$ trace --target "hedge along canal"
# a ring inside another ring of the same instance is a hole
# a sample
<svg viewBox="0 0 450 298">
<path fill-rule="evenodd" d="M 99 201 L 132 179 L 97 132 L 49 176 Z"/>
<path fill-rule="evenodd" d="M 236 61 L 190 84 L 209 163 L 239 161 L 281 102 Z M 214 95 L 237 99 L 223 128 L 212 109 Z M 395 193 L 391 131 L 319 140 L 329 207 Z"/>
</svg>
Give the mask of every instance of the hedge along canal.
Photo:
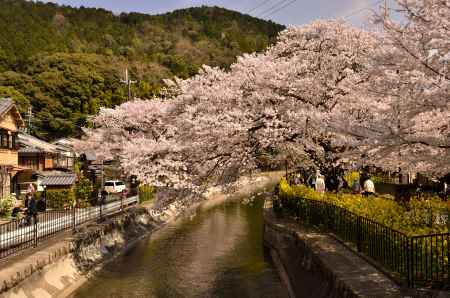
<svg viewBox="0 0 450 298">
<path fill-rule="evenodd" d="M 74 294 L 75 298 L 101 297 L 289 297 L 275 270 L 264 255 L 262 234 L 263 228 L 263 198 L 251 200 L 244 197 L 244 201 L 228 200 L 208 209 L 198 211 L 194 214 L 160 230 L 140 242 L 130 251 L 107 265 Z"/>
</svg>

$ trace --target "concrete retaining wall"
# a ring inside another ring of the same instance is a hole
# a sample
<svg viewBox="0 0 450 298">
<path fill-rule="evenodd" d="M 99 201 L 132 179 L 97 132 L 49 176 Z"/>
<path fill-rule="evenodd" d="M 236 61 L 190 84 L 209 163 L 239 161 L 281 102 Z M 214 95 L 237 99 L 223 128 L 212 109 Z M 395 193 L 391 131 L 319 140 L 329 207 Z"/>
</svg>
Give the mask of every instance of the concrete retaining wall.
<svg viewBox="0 0 450 298">
<path fill-rule="evenodd" d="M 274 216 L 270 208 L 265 208 L 264 243 L 266 247 L 277 260 L 276 264 L 282 276 L 285 275 L 293 296 L 298 297 L 313 297 L 317 298 L 326 297 L 404 297 L 400 289 L 395 283 L 333 238 L 302 227 L 295 222 L 284 219 L 279 219 Z"/>
<path fill-rule="evenodd" d="M 34 297 L 38 298 L 53 297 L 65 297 L 81 283 L 85 281 L 89 274 L 100 264 L 112 259 L 123 252 L 143 235 L 146 235 L 158 226 L 152 219 L 146 208 L 135 207 L 128 210 L 123 214 L 111 218 L 100 224 L 94 224 L 83 228 L 74 235 L 66 235 L 54 243 L 39 251 L 23 257 L 19 260 L 11 260 L 11 264 L 4 264 L 0 272 L 0 297 L 4 298 L 21 297 Z"/>
</svg>

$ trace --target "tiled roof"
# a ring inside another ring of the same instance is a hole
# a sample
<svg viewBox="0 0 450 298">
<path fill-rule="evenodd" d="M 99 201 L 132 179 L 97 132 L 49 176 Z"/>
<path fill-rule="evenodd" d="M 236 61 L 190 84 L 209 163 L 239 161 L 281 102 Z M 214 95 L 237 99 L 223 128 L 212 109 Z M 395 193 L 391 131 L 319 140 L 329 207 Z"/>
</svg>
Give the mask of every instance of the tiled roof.
<svg viewBox="0 0 450 298">
<path fill-rule="evenodd" d="M 76 139 L 72 138 L 63 138 L 52 142 L 53 145 L 57 146 L 58 150 L 63 151 L 64 151 L 73 155 L 75 154 L 74 148 L 74 144 L 76 141 Z"/>
<path fill-rule="evenodd" d="M 30 147 L 22 147 L 19 149 L 19 153 L 42 153 L 46 151 L 44 151 L 36 148 Z"/>
<path fill-rule="evenodd" d="M 42 152 L 55 153 L 59 150 L 56 149 L 58 149 L 56 145 L 46 142 L 28 134 L 21 132 L 18 137 L 18 142 L 21 148 L 20 148 L 19 152 L 22 153 L 38 153 Z"/>
<path fill-rule="evenodd" d="M 77 140 L 73 138 L 61 138 L 57 140 L 52 142 L 52 144 L 54 144 L 58 146 L 70 147 L 71 149 L 74 145 L 74 142 Z"/>
<path fill-rule="evenodd" d="M 14 105 L 14 103 L 12 99 L 10 98 L 0 98 L 0 116 L 1 116 L 9 111 Z"/>
<path fill-rule="evenodd" d="M 75 174 L 71 173 L 66 173 L 60 172 L 62 173 L 50 172 L 48 173 L 42 172 L 41 177 L 41 185 L 50 186 L 70 186 L 74 184 L 75 184 L 77 178 Z"/>
<path fill-rule="evenodd" d="M 10 98 L 0 98 L 0 117 L 2 117 L 12 109 L 17 121 L 19 125 L 20 126 L 24 126 L 24 123 L 19 112 L 16 107 L 13 100 Z"/>
</svg>

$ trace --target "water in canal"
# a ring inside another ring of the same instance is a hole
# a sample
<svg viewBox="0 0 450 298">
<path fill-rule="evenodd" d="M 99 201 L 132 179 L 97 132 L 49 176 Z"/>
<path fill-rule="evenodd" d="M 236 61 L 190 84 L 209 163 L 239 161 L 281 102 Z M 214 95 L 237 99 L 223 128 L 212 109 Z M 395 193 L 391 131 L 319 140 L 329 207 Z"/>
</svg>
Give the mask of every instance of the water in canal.
<svg viewBox="0 0 450 298">
<path fill-rule="evenodd" d="M 181 220 L 175 225 L 167 227 L 141 242 L 128 253 L 108 265 L 82 288 L 78 292 L 74 297 L 78 298 L 97 297 L 105 298 L 110 297 L 228 297 L 236 298 L 251 297 L 283 298 L 288 296 L 272 266 L 264 256 L 262 241 L 262 200 L 258 199 L 246 205 L 238 201 L 229 201 L 208 210 L 198 212 L 195 216 Z"/>
</svg>

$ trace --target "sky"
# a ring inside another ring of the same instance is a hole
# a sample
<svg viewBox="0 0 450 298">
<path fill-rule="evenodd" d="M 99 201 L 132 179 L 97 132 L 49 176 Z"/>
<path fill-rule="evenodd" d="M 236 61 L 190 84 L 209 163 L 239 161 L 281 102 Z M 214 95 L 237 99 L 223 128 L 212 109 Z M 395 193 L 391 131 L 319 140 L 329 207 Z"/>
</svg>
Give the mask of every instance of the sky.
<svg viewBox="0 0 450 298">
<path fill-rule="evenodd" d="M 218 6 L 245 13 L 265 19 L 270 19 L 278 23 L 286 25 L 294 25 L 305 24 L 317 19 L 342 18 L 359 27 L 366 28 L 370 26 L 368 20 L 371 10 L 375 10 L 379 11 L 384 0 L 275 0 L 51 0 L 51 2 L 72 6 L 99 7 L 111 10 L 117 13 L 124 12 L 140 12 L 150 14 L 157 14 L 188 7 L 205 5 L 210 6 Z M 395 0 L 387 0 L 388 6 L 393 7 Z"/>
</svg>

